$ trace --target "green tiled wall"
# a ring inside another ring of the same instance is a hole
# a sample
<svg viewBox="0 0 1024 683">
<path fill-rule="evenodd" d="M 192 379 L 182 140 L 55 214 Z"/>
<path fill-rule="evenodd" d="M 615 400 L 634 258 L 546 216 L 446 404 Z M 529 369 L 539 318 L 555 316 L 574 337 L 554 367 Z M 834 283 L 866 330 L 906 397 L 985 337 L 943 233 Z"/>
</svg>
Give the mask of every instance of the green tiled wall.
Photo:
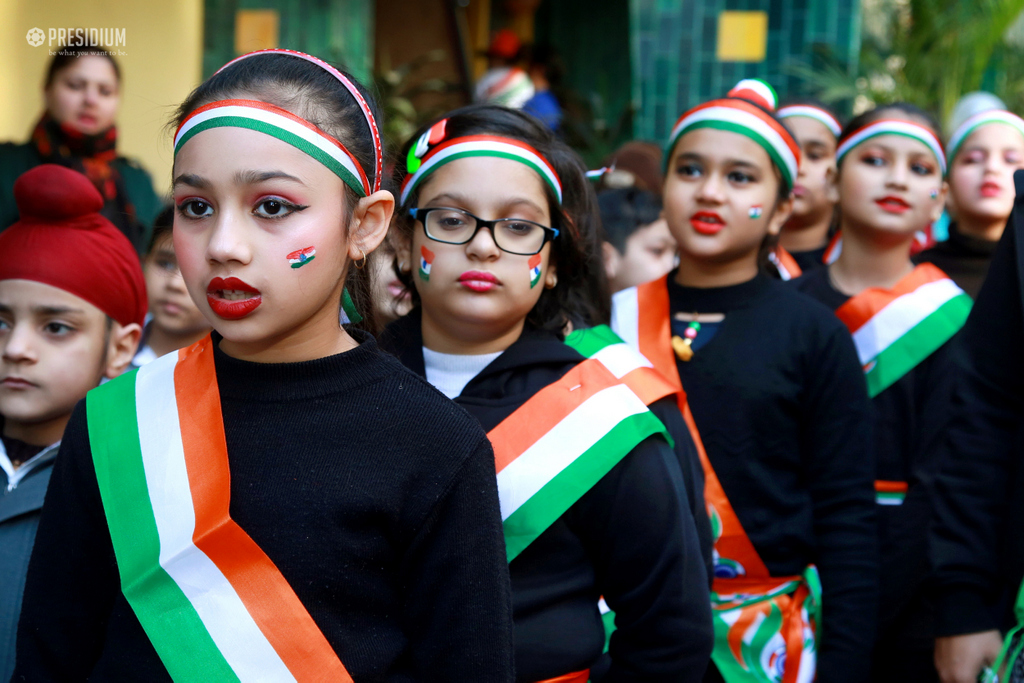
<svg viewBox="0 0 1024 683">
<path fill-rule="evenodd" d="M 235 11 L 242 9 L 260 9 L 277 10 L 279 14 L 280 47 L 298 50 L 315 55 L 344 68 L 365 83 L 370 81 L 372 70 L 375 5 L 374 0 L 205 0 L 203 72 L 206 78 L 234 56 L 234 33 Z"/>
<path fill-rule="evenodd" d="M 860 0 L 630 0 L 632 68 L 632 97 L 637 110 L 633 131 L 638 139 L 665 140 L 679 114 L 703 101 L 723 95 L 740 79 L 750 77 L 762 78 L 773 85 L 782 99 L 806 93 L 799 79 L 784 72 L 784 66 L 797 58 L 809 64 L 815 49 L 827 48 L 843 61 L 852 63 L 860 52 Z M 725 10 L 766 12 L 769 18 L 766 61 L 759 63 L 718 62 L 716 56 L 718 15 Z"/>
</svg>

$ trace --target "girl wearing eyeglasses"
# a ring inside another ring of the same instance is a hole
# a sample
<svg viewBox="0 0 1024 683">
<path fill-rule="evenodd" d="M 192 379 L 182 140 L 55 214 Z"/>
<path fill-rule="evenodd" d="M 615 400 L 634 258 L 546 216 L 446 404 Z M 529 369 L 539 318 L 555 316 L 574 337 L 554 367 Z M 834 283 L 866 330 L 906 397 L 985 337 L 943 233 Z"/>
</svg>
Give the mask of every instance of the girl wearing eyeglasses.
<svg viewBox="0 0 1024 683">
<path fill-rule="evenodd" d="M 606 366 L 564 342 L 567 332 L 608 322 L 609 302 L 596 227 L 596 204 L 579 158 L 531 116 L 490 105 L 459 109 L 415 135 L 405 151 L 399 220 L 394 224 L 398 269 L 413 292 L 414 311 L 386 328 L 381 344 L 482 423 L 495 450 L 497 476 L 513 595 L 517 680 L 570 682 L 591 680 L 700 681 L 709 658 L 712 638 L 706 574 L 679 461 L 660 422 L 637 395 Z M 612 609 L 615 629 L 607 645 L 602 611 Z"/>
</svg>

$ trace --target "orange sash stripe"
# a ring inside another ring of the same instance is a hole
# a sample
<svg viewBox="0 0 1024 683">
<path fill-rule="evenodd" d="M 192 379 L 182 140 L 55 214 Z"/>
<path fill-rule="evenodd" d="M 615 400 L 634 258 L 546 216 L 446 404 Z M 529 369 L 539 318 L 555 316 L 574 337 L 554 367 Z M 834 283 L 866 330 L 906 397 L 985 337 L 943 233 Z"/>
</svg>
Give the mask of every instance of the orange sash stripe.
<svg viewBox="0 0 1024 683">
<path fill-rule="evenodd" d="M 585 683 L 589 680 L 590 670 L 588 669 L 582 671 L 571 673 L 537 682 L 539 683 Z"/>
<path fill-rule="evenodd" d="M 890 481 L 879 480 L 875 482 L 875 490 L 879 493 L 907 493 L 908 489 L 908 482 Z"/>
<path fill-rule="evenodd" d="M 847 326 L 853 334 L 884 307 L 899 297 L 910 293 L 927 283 L 949 278 L 942 270 L 929 263 L 921 263 L 909 274 L 901 279 L 892 289 L 868 288 L 855 297 L 851 297 L 843 306 L 836 310 L 836 314 Z"/>
<path fill-rule="evenodd" d="M 329 643 L 277 567 L 255 542 L 230 517 L 230 470 L 211 340 L 207 337 L 195 345 L 180 351 L 174 378 L 186 466 L 196 514 L 194 542 L 217 566 L 229 581 L 269 642 L 298 681 L 338 681 L 352 683 L 352 679 Z"/>
</svg>

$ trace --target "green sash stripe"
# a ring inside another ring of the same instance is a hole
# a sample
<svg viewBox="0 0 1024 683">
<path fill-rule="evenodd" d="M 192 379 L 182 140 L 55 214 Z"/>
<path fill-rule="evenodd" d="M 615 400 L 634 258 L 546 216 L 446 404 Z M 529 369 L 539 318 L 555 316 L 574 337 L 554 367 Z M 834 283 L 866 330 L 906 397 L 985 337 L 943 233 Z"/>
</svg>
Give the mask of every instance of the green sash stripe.
<svg viewBox="0 0 1024 683">
<path fill-rule="evenodd" d="M 586 358 L 590 358 L 603 349 L 612 345 L 625 342 L 607 325 L 601 325 L 591 328 L 576 330 L 566 336 L 565 343 Z"/>
<path fill-rule="evenodd" d="M 509 563 L 588 491 L 634 448 L 642 441 L 650 436 L 660 433 L 665 434 L 665 427 L 651 412 L 646 411 L 625 418 L 545 485 L 505 520 L 504 531 Z"/>
<path fill-rule="evenodd" d="M 950 339 L 964 325 L 972 306 L 972 301 L 968 295 L 960 294 L 950 299 L 876 356 L 873 361 L 874 365 L 866 375 L 869 395 L 873 398 L 900 379 Z"/>
<path fill-rule="evenodd" d="M 86 399 L 88 431 L 97 480 L 121 579 L 122 590 L 172 679 L 176 681 L 238 681 L 237 677 L 219 651 L 189 600 L 159 563 L 160 542 L 147 486 L 139 438 L 135 398 L 137 370 L 90 391 Z"/>
</svg>

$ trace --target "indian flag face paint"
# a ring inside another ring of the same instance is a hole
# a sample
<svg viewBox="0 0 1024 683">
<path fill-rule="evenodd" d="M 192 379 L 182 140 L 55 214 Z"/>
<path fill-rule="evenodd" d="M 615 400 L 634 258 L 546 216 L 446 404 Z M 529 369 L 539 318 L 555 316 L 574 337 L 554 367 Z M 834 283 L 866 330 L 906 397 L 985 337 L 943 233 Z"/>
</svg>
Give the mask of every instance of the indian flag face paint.
<svg viewBox="0 0 1024 683">
<path fill-rule="evenodd" d="M 432 264 L 435 257 L 435 254 L 424 246 L 421 246 L 421 257 L 419 269 L 419 277 L 424 281 L 429 281 Z"/>
<path fill-rule="evenodd" d="M 760 218 L 763 214 L 763 207 L 760 205 L 756 205 L 749 208 L 748 213 L 749 218 L 754 219 Z"/>
<path fill-rule="evenodd" d="M 315 247 L 311 246 L 306 248 L 294 251 L 290 253 L 286 257 L 291 265 L 291 268 L 296 269 L 305 265 L 314 259 L 316 251 Z"/>
<path fill-rule="evenodd" d="M 528 263 L 530 275 L 530 286 L 532 290 L 540 281 L 542 270 L 541 268 L 542 258 L 539 253 L 530 257 Z"/>
</svg>

